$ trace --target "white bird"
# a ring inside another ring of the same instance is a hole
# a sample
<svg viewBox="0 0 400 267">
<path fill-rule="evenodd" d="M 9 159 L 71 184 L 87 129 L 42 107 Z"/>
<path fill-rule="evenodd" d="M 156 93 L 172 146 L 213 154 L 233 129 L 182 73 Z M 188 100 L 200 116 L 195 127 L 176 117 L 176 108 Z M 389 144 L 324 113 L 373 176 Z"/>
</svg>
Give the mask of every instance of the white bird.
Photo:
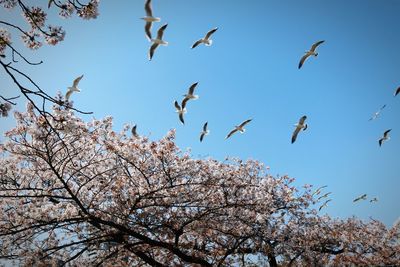
<svg viewBox="0 0 400 267">
<path fill-rule="evenodd" d="M 157 17 L 153 17 L 151 4 L 151 0 L 147 0 L 145 3 L 145 5 L 146 17 L 140 18 L 146 21 L 145 28 L 146 37 L 147 37 L 150 42 L 152 39 L 151 29 L 153 21 L 154 22 L 159 22 L 161 19 Z"/>
<path fill-rule="evenodd" d="M 329 199 L 327 200 L 319 207 L 319 211 L 323 208 L 328 206 L 327 203 L 333 200 Z"/>
<path fill-rule="evenodd" d="M 205 35 L 205 37 L 198 40 L 193 44 L 191 48 L 192 48 L 192 49 L 196 47 L 200 44 L 203 43 L 207 46 L 211 46 L 212 44 L 212 40 L 210 39 L 211 35 L 217 31 L 218 29 L 219 28 L 215 28 L 211 30 Z"/>
<path fill-rule="evenodd" d="M 382 106 L 378 111 L 373 114 L 373 116 L 368 120 L 370 121 L 375 119 L 379 116 L 381 112 L 386 106 L 386 104 Z"/>
<path fill-rule="evenodd" d="M 319 195 L 320 194 L 322 189 L 327 187 L 327 185 L 325 185 L 320 187 L 311 195 Z"/>
<path fill-rule="evenodd" d="M 180 121 L 181 121 L 183 125 L 184 124 L 184 120 L 183 116 L 187 111 L 185 106 L 186 106 L 187 99 L 185 98 L 184 98 L 181 104 L 181 106 L 180 107 L 179 103 L 175 100 L 174 104 L 176 109 L 177 114 L 178 113 Z"/>
<path fill-rule="evenodd" d="M 318 55 L 317 51 L 316 53 L 315 51 L 318 46 L 323 43 L 324 43 L 323 39 L 322 41 L 319 41 L 313 44 L 310 50 L 305 52 L 305 54 L 301 59 L 298 66 L 299 70 L 301 68 L 307 58 L 313 55 L 313 56 L 317 57 Z"/>
<path fill-rule="evenodd" d="M 375 197 L 370 200 L 371 204 L 373 202 L 378 202 L 378 198 L 376 197 Z"/>
<path fill-rule="evenodd" d="M 203 126 L 203 129 L 201 133 L 200 134 L 200 142 L 204 141 L 203 140 L 204 136 L 208 135 L 210 131 L 207 129 L 208 123 L 207 121 Z"/>
<path fill-rule="evenodd" d="M 297 136 L 301 129 L 302 131 L 306 130 L 308 126 L 309 125 L 305 124 L 305 120 L 307 119 L 307 115 L 306 117 L 305 115 L 301 117 L 298 123 L 294 125 L 296 128 L 293 133 L 292 136 L 291 143 L 294 143 L 296 140 Z"/>
<path fill-rule="evenodd" d="M 366 200 L 367 196 L 367 194 L 364 194 L 354 199 L 353 202 L 356 202 L 362 200 Z"/>
<path fill-rule="evenodd" d="M 241 133 L 243 133 L 247 130 L 243 129 L 245 128 L 243 127 L 253 119 L 249 119 L 245 121 L 240 124 L 241 125 L 235 126 L 235 129 L 234 129 L 230 132 L 229 133 L 226 137 L 225 139 L 227 139 L 232 136 L 232 135 L 238 131 Z"/>
<path fill-rule="evenodd" d="M 198 84 L 198 82 L 195 83 L 194 83 L 189 87 L 188 92 L 188 93 L 183 96 L 189 100 L 195 100 L 199 98 L 199 96 L 198 95 L 194 95 L 194 91 Z"/>
<path fill-rule="evenodd" d="M 381 146 L 385 140 L 386 141 L 390 139 L 390 137 L 388 135 L 391 130 L 391 129 L 387 130 L 386 130 L 383 135 L 383 137 L 378 140 L 379 144 L 379 146 Z"/>
<path fill-rule="evenodd" d="M 394 95 L 395 96 L 397 96 L 400 92 L 400 87 L 399 87 L 395 90 Z"/>
<path fill-rule="evenodd" d="M 80 92 L 80 88 L 79 90 L 78 85 L 80 81 L 83 77 L 83 75 L 82 75 L 78 77 L 73 81 L 73 83 L 72 87 L 68 87 L 67 90 L 65 97 L 68 101 L 70 97 L 73 92 Z"/>
<path fill-rule="evenodd" d="M 318 201 L 323 198 L 325 198 L 331 194 L 333 192 L 329 192 L 327 193 L 326 193 L 323 195 L 319 197 L 318 197 L 317 201 Z"/>
<path fill-rule="evenodd" d="M 132 127 L 131 132 L 133 137 L 138 138 L 139 136 L 137 133 L 137 125 L 136 124 Z"/>
<path fill-rule="evenodd" d="M 168 44 L 169 43 L 163 40 L 162 41 L 163 34 L 165 29 L 167 28 L 168 24 L 166 24 L 164 25 L 158 29 L 157 34 L 157 38 L 155 39 L 151 39 L 151 40 L 153 43 L 151 47 L 150 46 L 149 55 L 149 60 L 151 60 L 157 47 L 160 45 L 162 45 L 167 46 Z"/>
</svg>

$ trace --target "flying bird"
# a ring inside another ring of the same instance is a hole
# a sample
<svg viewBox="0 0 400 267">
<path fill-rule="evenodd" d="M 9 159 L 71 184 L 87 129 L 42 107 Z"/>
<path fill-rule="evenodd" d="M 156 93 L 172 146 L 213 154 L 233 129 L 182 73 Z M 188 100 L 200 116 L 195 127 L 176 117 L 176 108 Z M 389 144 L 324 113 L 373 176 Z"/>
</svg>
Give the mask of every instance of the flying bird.
<svg viewBox="0 0 400 267">
<path fill-rule="evenodd" d="M 201 133 L 200 134 L 200 142 L 202 142 L 204 137 L 205 136 L 209 134 L 209 130 L 207 129 L 208 123 L 207 121 L 203 126 L 203 129 Z"/>
<path fill-rule="evenodd" d="M 80 81 L 83 77 L 83 75 L 82 75 L 78 77 L 73 81 L 73 83 L 72 87 L 68 87 L 67 90 L 65 97 L 68 101 L 70 97 L 73 92 L 80 92 L 80 88 L 79 90 L 78 85 Z"/>
<path fill-rule="evenodd" d="M 370 200 L 371 204 L 373 202 L 378 202 L 378 198 L 376 197 L 375 197 Z"/>
<path fill-rule="evenodd" d="M 198 84 L 198 82 L 194 83 L 189 87 L 188 93 L 183 96 L 189 100 L 195 100 L 199 98 L 199 96 L 198 95 L 194 95 L 194 91 Z"/>
<path fill-rule="evenodd" d="M 152 36 L 151 31 L 153 21 L 154 22 L 159 22 L 161 19 L 157 17 L 153 17 L 152 13 L 151 0 L 147 0 L 145 3 L 145 5 L 146 17 L 140 18 L 146 21 L 145 28 L 146 37 L 147 37 L 150 42 L 152 40 Z"/>
<path fill-rule="evenodd" d="M 247 130 L 243 129 L 245 128 L 243 127 L 253 119 L 249 119 L 245 121 L 240 124 L 241 125 L 235 126 L 235 129 L 234 129 L 227 135 L 225 139 L 227 139 L 232 136 L 232 135 L 238 131 L 241 133 L 243 133 Z"/>
<path fill-rule="evenodd" d="M 320 187 L 311 195 L 319 195 L 320 194 L 322 189 L 327 187 L 327 185 L 325 185 Z"/>
<path fill-rule="evenodd" d="M 386 104 L 382 106 L 378 111 L 373 114 L 373 116 L 368 120 L 370 121 L 375 119 L 379 116 L 381 112 L 386 106 Z"/>
<path fill-rule="evenodd" d="M 362 200 L 366 200 L 367 196 L 367 194 L 364 194 L 354 199 L 353 202 L 356 202 Z"/>
<path fill-rule="evenodd" d="M 182 100 L 181 107 L 178 102 L 175 100 L 174 104 L 176 109 L 176 111 L 179 115 L 179 118 L 182 123 L 183 124 L 184 124 L 184 120 L 183 116 L 187 111 L 185 106 L 186 106 L 187 99 L 186 98 Z"/>
<path fill-rule="evenodd" d="M 305 124 L 305 120 L 307 119 L 307 115 L 306 117 L 305 115 L 301 117 L 298 123 L 294 125 L 296 127 L 292 135 L 291 143 L 294 143 L 296 140 L 297 136 L 301 129 L 302 131 L 306 130 L 308 126 L 309 125 Z"/>
<path fill-rule="evenodd" d="M 323 208 L 329 206 L 326 204 L 332 200 L 333 199 L 329 199 L 327 200 L 319 207 L 319 211 Z"/>
<path fill-rule="evenodd" d="M 210 39 L 211 35 L 217 31 L 218 29 L 219 28 L 215 28 L 211 30 L 205 35 L 205 37 L 198 40 L 193 44 L 191 48 L 192 48 L 192 49 L 196 47 L 200 44 L 203 43 L 207 46 L 211 46 L 212 44 L 212 40 Z"/>
<path fill-rule="evenodd" d="M 323 198 L 325 198 L 331 194 L 333 192 L 329 192 L 327 193 L 326 193 L 323 195 L 319 197 L 318 197 L 317 201 L 318 201 Z"/>
<path fill-rule="evenodd" d="M 150 48 L 149 53 L 149 60 L 151 60 L 157 47 L 160 45 L 162 45 L 167 46 L 168 44 L 169 43 L 163 40 L 162 41 L 163 34 L 165 29 L 167 28 L 168 24 L 166 24 L 164 25 L 158 29 L 157 36 L 157 38 L 155 39 L 151 39 L 151 40 L 153 43 Z"/>
<path fill-rule="evenodd" d="M 317 57 L 318 55 L 317 51 L 316 53 L 315 51 L 318 46 L 323 43 L 324 43 L 324 40 L 320 41 L 319 41 L 313 44 L 310 50 L 305 52 L 305 54 L 301 59 L 299 63 L 298 68 L 300 69 L 308 57 L 313 56 Z"/>
<path fill-rule="evenodd" d="M 397 96 L 400 92 L 400 87 L 399 87 L 395 90 L 394 95 L 395 96 Z"/>
<path fill-rule="evenodd" d="M 137 133 L 137 125 L 136 124 L 132 127 L 131 132 L 133 137 L 138 138 L 139 136 Z"/>
<path fill-rule="evenodd" d="M 379 146 L 381 146 L 385 140 L 386 141 L 390 139 L 390 137 L 388 135 L 391 130 L 391 129 L 387 130 L 386 130 L 383 135 L 383 137 L 378 140 L 379 144 Z"/>
</svg>

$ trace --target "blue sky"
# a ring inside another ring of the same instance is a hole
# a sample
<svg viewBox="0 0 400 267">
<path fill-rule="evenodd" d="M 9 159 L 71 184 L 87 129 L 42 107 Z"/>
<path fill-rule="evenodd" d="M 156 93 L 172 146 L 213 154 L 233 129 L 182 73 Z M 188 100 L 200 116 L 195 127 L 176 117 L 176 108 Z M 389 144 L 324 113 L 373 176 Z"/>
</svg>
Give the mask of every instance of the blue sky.
<svg viewBox="0 0 400 267">
<path fill-rule="evenodd" d="M 184 150 L 190 148 L 194 157 L 204 158 L 208 156 L 222 160 L 227 156 L 260 160 L 270 167 L 270 173 L 296 177 L 296 184 L 328 185 L 325 192 L 332 191 L 332 203 L 322 212 L 343 218 L 354 215 L 366 219 L 370 216 L 391 225 L 399 216 L 400 165 L 398 159 L 400 148 L 400 95 L 394 98 L 393 93 L 400 84 L 399 22 L 400 2 L 395 0 L 329 1 L 201 0 L 153 0 L 153 13 L 163 21 L 153 24 L 153 36 L 160 25 L 169 24 L 163 36 L 170 46 L 158 48 L 151 63 L 147 58 L 149 44 L 144 34 L 144 1 L 132 1 L 101 1 L 100 15 L 96 20 L 84 21 L 76 18 L 65 20 L 58 17 L 54 10 L 49 11 L 50 23 L 63 26 L 67 32 L 65 41 L 54 47 L 46 46 L 33 53 L 24 48 L 14 31 L 14 44 L 33 60 L 44 60 L 44 64 L 37 66 L 18 65 L 49 93 L 55 95 L 57 91 L 65 92 L 77 76 L 85 74 L 80 84 L 82 92 L 71 97 L 76 107 L 95 113 L 84 118 L 88 120 L 109 115 L 114 117 L 116 131 L 126 123 L 137 123 L 139 134 L 149 135 L 151 139 L 160 139 L 169 129 L 176 128 L 178 145 Z M 175 99 L 179 101 L 193 82 L 199 82 L 196 92 L 201 99 L 187 103 L 186 126 L 180 124 L 173 105 Z M 299 60 L 305 51 L 317 40 L 326 40 L 319 48 L 319 57 L 308 60 L 301 70 L 297 69 Z M 289 143 L 294 125 L 302 115 L 308 115 L 309 129 L 299 134 L 296 144 Z M 213 45 L 209 47 L 201 46 L 191 50 L 190 45 L 214 27 L 220 28 L 213 36 Z M 233 126 L 249 118 L 253 118 L 244 135 L 237 134 L 228 140 L 223 140 Z M 27 26 L 18 12 L 8 12 L 0 8 L 1 20 L 12 21 L 21 26 Z M 15 87 L 4 73 L 0 72 L 1 94 L 15 95 Z M 378 203 L 361 202 L 353 204 L 352 199 L 364 193 L 380 199 Z M 199 133 L 205 120 L 209 122 L 210 135 L 206 137 L 203 143 L 199 143 Z M 391 128 L 391 139 L 380 148 L 377 141 L 384 131 Z M 13 118 L 1 119 L 1 132 L 11 127 Z M 383 104 L 388 104 L 377 120 L 367 121 Z M 19 104 L 18 109 L 23 110 L 25 104 Z"/>
</svg>

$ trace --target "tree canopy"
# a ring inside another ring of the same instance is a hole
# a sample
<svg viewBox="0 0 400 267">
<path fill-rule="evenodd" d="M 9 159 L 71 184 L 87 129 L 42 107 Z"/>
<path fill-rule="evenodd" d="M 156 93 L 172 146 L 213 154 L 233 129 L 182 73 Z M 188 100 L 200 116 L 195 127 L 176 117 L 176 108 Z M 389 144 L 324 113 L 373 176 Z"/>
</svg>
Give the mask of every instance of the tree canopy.
<svg viewBox="0 0 400 267">
<path fill-rule="evenodd" d="M 67 108 L 55 105 L 50 117 L 35 113 L 32 103 L 28 105 L 26 113 L 16 112 L 17 126 L 6 133 L 7 141 L 1 145 L 0 174 L 0 203 L 1 210 L 0 227 L 1 257 L 20 261 L 27 266 L 40 262 L 58 264 L 127 266 L 148 264 L 154 266 L 188 265 L 217 266 L 264 262 L 270 266 L 287 265 L 344 265 L 352 263 L 359 265 L 399 264 L 400 260 L 399 223 L 389 229 L 377 221 L 364 222 L 355 218 L 341 220 L 319 215 L 314 207 L 318 196 L 310 185 L 298 190 L 292 184 L 294 179 L 286 176 L 272 177 L 260 162 L 235 160 L 221 162 L 211 159 L 193 159 L 190 154 L 180 151 L 174 143 L 174 131 L 169 132 L 163 139 L 156 141 L 130 135 L 127 126 L 120 134 L 112 130 L 112 117 L 86 123 Z"/>
</svg>

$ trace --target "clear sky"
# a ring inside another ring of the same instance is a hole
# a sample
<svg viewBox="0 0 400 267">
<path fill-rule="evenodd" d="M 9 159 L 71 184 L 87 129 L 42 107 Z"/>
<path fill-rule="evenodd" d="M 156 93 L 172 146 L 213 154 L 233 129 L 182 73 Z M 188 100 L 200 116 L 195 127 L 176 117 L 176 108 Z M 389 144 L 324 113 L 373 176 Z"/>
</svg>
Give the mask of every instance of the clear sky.
<svg viewBox="0 0 400 267">
<path fill-rule="evenodd" d="M 49 11 L 51 24 L 63 26 L 67 32 L 65 41 L 54 47 L 46 45 L 34 53 L 23 47 L 14 31 L 14 46 L 19 47 L 33 60 L 44 60 L 44 64 L 36 66 L 17 65 L 53 96 L 59 90 L 64 93 L 78 75 L 85 74 L 80 83 L 81 93 L 72 95 L 75 107 L 95 113 L 84 118 L 88 120 L 109 115 L 114 117 L 116 130 L 129 123 L 138 125 L 138 133 L 156 140 L 164 136 L 169 129 L 176 128 L 178 145 L 184 150 L 190 147 L 193 157 L 211 157 L 221 160 L 228 156 L 260 160 L 270 167 L 271 175 L 287 175 L 296 178 L 296 184 L 328 185 L 324 192 L 332 191 L 332 202 L 321 212 L 343 218 L 354 215 L 366 219 L 370 216 L 391 225 L 400 215 L 399 203 L 400 173 L 399 155 L 400 147 L 400 95 L 394 98 L 393 93 L 400 84 L 400 30 L 399 25 L 400 1 L 360 0 L 301 1 L 295 0 L 217 0 L 153 0 L 153 14 L 161 18 L 161 22 L 153 24 L 153 36 L 161 25 L 169 23 L 163 37 L 170 45 L 158 48 L 152 61 L 147 58 L 150 44 L 144 34 L 144 1 L 100 1 L 100 15 L 96 20 L 86 21 L 76 18 L 65 20 L 59 18 L 54 10 Z M 174 99 L 179 101 L 193 82 L 199 82 L 196 92 L 201 98 L 188 103 L 185 126 L 180 124 L 173 105 Z M 297 68 L 299 60 L 305 51 L 317 40 L 326 40 L 318 49 L 320 56 L 308 60 L 301 70 Z M 294 145 L 290 142 L 293 126 L 302 115 L 308 115 L 309 129 L 300 133 Z M 213 46 L 207 47 L 202 45 L 192 50 L 190 46 L 214 26 L 220 28 L 213 36 Z M 227 140 L 223 139 L 233 126 L 249 118 L 253 118 L 244 135 L 238 134 Z M 27 27 L 19 12 L 0 9 L 0 18 Z M 0 71 L 1 93 L 10 96 L 15 95 L 15 87 L 4 73 Z M 380 199 L 378 203 L 360 202 L 353 204 L 352 199 L 364 193 Z M 199 143 L 199 133 L 205 120 L 209 122 L 210 135 L 205 137 L 204 143 Z M 386 129 L 392 129 L 390 140 L 380 148 L 377 141 Z M 1 132 L 11 127 L 13 118 L 1 119 Z M 367 121 L 384 104 L 388 105 L 375 121 Z M 16 109 L 25 110 L 24 104 L 20 104 Z M 40 1 L 44 7 L 48 1 Z"/>
</svg>

